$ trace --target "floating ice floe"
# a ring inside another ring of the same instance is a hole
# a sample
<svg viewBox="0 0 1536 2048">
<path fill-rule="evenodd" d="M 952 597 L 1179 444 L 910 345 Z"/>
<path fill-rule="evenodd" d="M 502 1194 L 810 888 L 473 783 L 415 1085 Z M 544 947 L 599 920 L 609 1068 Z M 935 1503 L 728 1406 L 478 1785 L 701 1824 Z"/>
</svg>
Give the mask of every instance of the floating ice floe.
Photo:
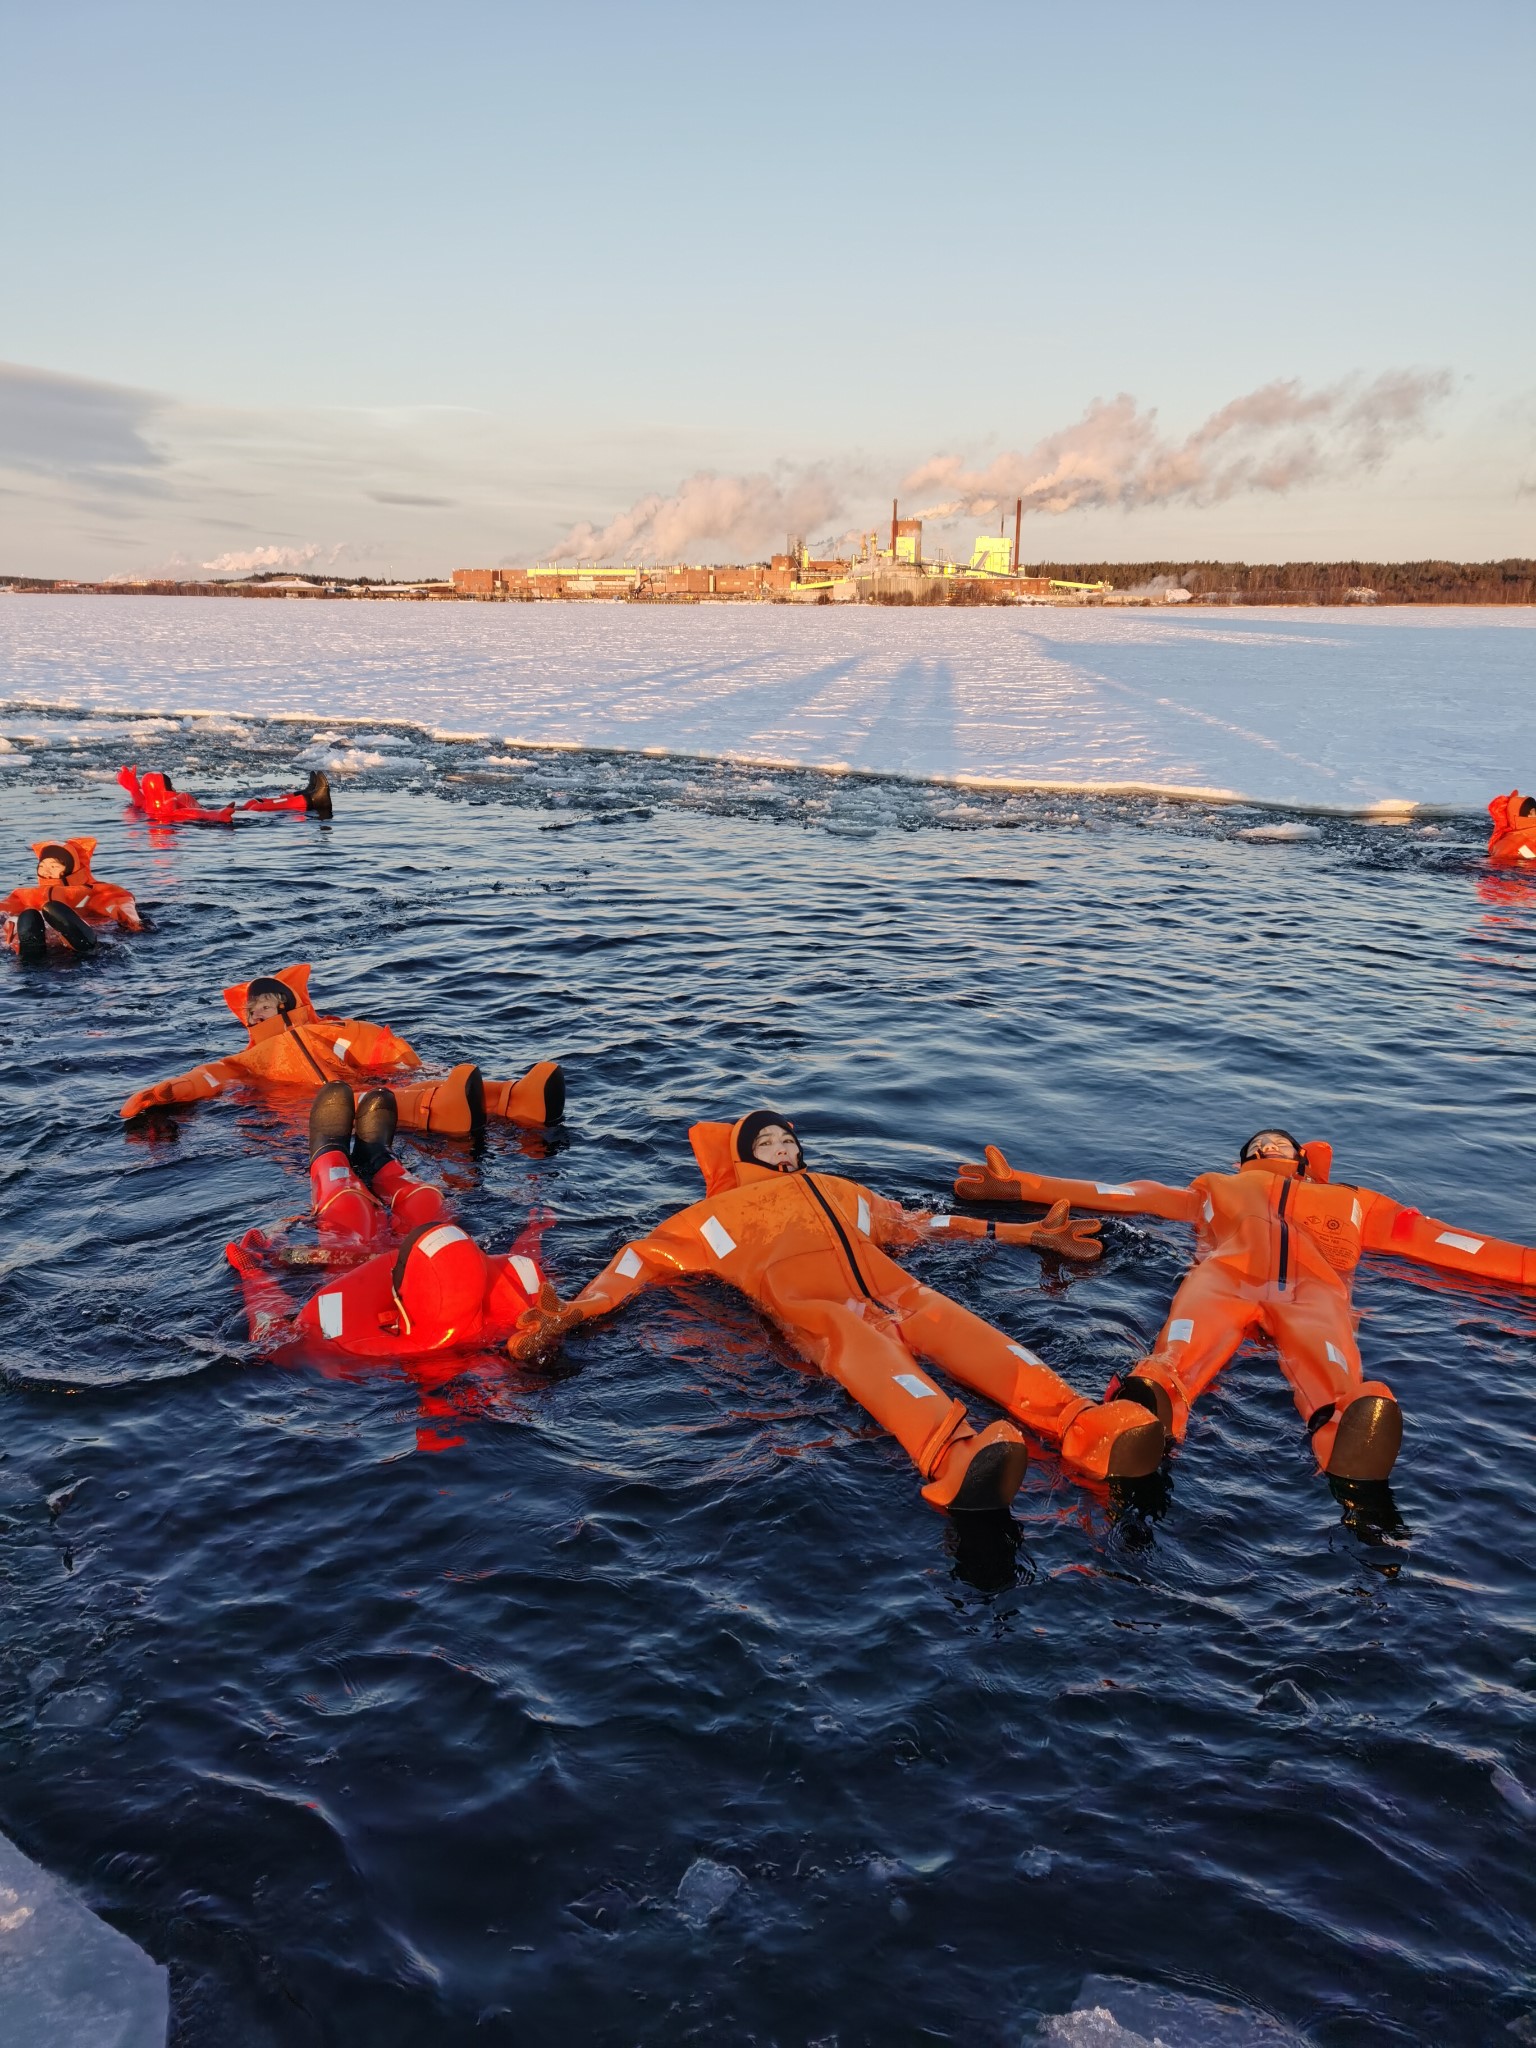
<svg viewBox="0 0 1536 2048">
<path fill-rule="evenodd" d="M 32 2048 L 164 2048 L 169 2020 L 168 1974 L 132 1941 L 93 1914 L 73 1892 L 0 1836 L 0 2014 L 4 2020 L 4 2040 Z"/>
<path fill-rule="evenodd" d="M 1188 1995 L 1116 1977 L 1092 1976 L 1085 1979 L 1072 2012 L 1046 2017 L 1036 2035 L 1037 2042 L 1055 2048 L 1309 2048 L 1305 2037 L 1263 2014 L 1222 2000 Z"/>
<path fill-rule="evenodd" d="M 707 1858 L 698 1858 L 690 1865 L 678 1887 L 674 1902 L 681 1917 L 691 1928 L 700 1929 L 719 1916 L 746 1884 L 742 1873 L 733 1866 L 724 1865 Z"/>
<path fill-rule="evenodd" d="M 1245 840 L 1261 842 L 1297 842 L 1317 839 L 1320 835 L 1320 828 L 1297 822 L 1258 825 L 1241 829 L 1236 836 Z"/>
</svg>

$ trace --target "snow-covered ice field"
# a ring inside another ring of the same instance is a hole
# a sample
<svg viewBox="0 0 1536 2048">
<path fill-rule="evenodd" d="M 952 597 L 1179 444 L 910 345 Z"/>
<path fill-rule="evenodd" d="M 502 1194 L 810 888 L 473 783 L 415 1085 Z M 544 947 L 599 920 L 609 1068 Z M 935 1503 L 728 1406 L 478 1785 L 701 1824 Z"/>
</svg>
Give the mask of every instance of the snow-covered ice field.
<svg viewBox="0 0 1536 2048">
<path fill-rule="evenodd" d="M 1050 786 L 1198 793 L 1297 808 L 1352 811 L 1401 804 L 1476 810 L 1532 767 L 1531 710 L 1536 688 L 1536 612 L 1461 608 L 1159 612 L 1035 608 L 922 611 L 873 607 L 359 604 L 61 595 L 0 599 L 0 699 L 24 705 L 417 724 L 438 735 L 727 757 L 933 778 L 987 778 Z"/>
</svg>

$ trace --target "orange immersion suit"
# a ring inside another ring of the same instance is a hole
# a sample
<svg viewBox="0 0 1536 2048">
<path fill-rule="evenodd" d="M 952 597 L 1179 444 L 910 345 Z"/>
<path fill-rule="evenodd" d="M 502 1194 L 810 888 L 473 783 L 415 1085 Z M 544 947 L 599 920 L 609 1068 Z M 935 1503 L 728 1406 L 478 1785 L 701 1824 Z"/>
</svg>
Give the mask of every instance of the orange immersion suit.
<svg viewBox="0 0 1536 2048">
<path fill-rule="evenodd" d="M 48 854 L 62 848 L 74 862 L 63 879 L 15 888 L 0 906 L 0 915 L 13 916 L 28 908 L 41 910 L 48 902 L 62 903 L 83 916 L 115 924 L 135 933 L 144 929 L 133 895 L 125 888 L 95 878 L 90 865 L 98 841 L 88 836 L 61 841 L 35 841 L 32 849 L 39 862 Z"/>
<path fill-rule="evenodd" d="M 1120 1385 L 1157 1407 L 1176 1440 L 1185 1436 L 1191 1406 L 1246 1338 L 1261 1332 L 1272 1338 L 1320 1467 L 1337 1478 L 1385 1479 L 1400 1440 L 1401 1418 L 1389 1387 L 1363 1377 L 1349 1283 L 1363 1250 L 1384 1252 L 1473 1278 L 1536 1287 L 1536 1250 L 1453 1228 L 1367 1188 L 1329 1182 L 1331 1146 L 1303 1145 L 1301 1160 L 1250 1158 L 1234 1172 L 1199 1174 L 1188 1187 L 1083 1181 L 1014 1170 L 996 1148 L 987 1148 L 987 1165 L 964 1167 L 954 1187 L 963 1200 L 1070 1201 L 1079 1207 L 1122 1215 L 1154 1215 L 1192 1224 L 1196 1234 L 1196 1264 L 1180 1285 L 1152 1353 L 1128 1369 Z"/>
<path fill-rule="evenodd" d="M 643 1288 L 697 1275 L 717 1275 L 748 1297 L 782 1329 L 799 1353 L 831 1376 L 906 1450 L 925 1482 L 924 1496 L 937 1507 L 956 1505 L 970 1457 L 989 1439 L 1018 1437 L 1006 1423 L 974 1432 L 961 1402 L 950 1397 L 916 1363 L 922 1357 L 995 1402 L 1035 1434 L 1058 1448 L 1065 1463 L 1091 1478 L 1144 1475 L 1161 1463 L 1164 1430 L 1132 1402 L 1098 1403 L 1079 1395 L 1028 1349 L 905 1272 L 880 1247 L 938 1233 L 978 1236 L 986 1230 L 972 1219 L 915 1215 L 849 1180 L 800 1168 L 780 1171 L 739 1156 L 740 1123 L 697 1123 L 688 1135 L 706 1182 L 706 1199 L 672 1216 L 646 1237 L 624 1245 L 601 1273 L 568 1305 L 548 1304 L 559 1331 L 611 1313 Z M 526 1349 L 517 1336 L 509 1347 L 513 1357 L 536 1356 L 541 1339 L 536 1328 Z"/>
<path fill-rule="evenodd" d="M 247 1026 L 249 1041 L 245 1050 L 203 1064 L 186 1073 L 131 1094 L 119 1111 L 125 1119 L 151 1109 L 211 1099 L 232 1084 L 312 1091 L 327 1080 L 366 1081 L 398 1069 L 420 1069 L 422 1062 L 413 1048 L 384 1025 L 317 1014 L 309 996 L 310 965 L 302 962 L 280 970 L 271 980 L 284 985 L 294 999 L 284 1014 Z M 443 1079 L 394 1090 L 401 1128 L 464 1137 L 479 1128 L 487 1113 L 530 1127 L 560 1120 L 564 1099 L 563 1074 L 557 1062 L 539 1062 L 517 1081 L 485 1082 L 472 1064 L 457 1066 Z M 239 984 L 222 992 L 231 1010 L 244 1023 L 250 984 Z"/>
<path fill-rule="evenodd" d="M 1526 867 L 1536 873 L 1536 798 L 1523 796 L 1517 789 L 1507 795 L 1494 798 L 1488 806 L 1492 826 L 1486 858 L 1495 866 Z"/>
<path fill-rule="evenodd" d="M 117 780 L 127 794 L 132 805 L 160 824 L 190 823 L 232 825 L 234 821 L 234 805 L 204 807 L 190 794 L 175 790 L 168 776 L 158 771 L 148 771 L 140 778 L 137 768 L 125 766 L 119 770 Z"/>
</svg>

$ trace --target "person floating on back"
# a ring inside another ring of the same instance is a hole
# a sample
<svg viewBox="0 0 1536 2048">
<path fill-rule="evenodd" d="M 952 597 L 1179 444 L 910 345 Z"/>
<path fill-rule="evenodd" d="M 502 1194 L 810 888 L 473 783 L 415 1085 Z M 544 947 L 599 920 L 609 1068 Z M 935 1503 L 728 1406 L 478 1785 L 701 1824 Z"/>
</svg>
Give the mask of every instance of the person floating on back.
<svg viewBox="0 0 1536 2048">
<path fill-rule="evenodd" d="M 238 1084 L 263 1088 L 311 1090 L 328 1080 L 369 1082 L 391 1072 L 419 1070 L 423 1064 L 412 1046 L 385 1026 L 362 1020 L 320 1015 L 309 998 L 309 964 L 300 963 L 224 990 L 225 1002 L 248 1029 L 248 1047 L 132 1093 L 119 1110 L 123 1118 L 209 1099 Z M 564 1111 L 564 1077 L 558 1062 L 540 1061 L 517 1081 L 485 1081 L 478 1066 L 463 1062 L 442 1078 L 393 1089 L 400 1128 L 457 1137 L 478 1136 L 489 1115 L 531 1128 L 560 1121 Z"/>
<path fill-rule="evenodd" d="M 1384 1252 L 1474 1279 L 1536 1287 L 1536 1250 L 1443 1224 L 1368 1188 L 1330 1182 L 1332 1148 L 1321 1142 L 1303 1145 L 1282 1130 L 1261 1130 L 1243 1146 L 1235 1171 L 1200 1173 L 1188 1187 L 1083 1181 L 1016 1170 L 996 1147 L 987 1147 L 985 1165 L 963 1166 L 954 1191 L 964 1201 L 1060 1202 L 1120 1215 L 1147 1214 L 1190 1223 L 1196 1232 L 1196 1263 L 1180 1285 L 1153 1350 L 1111 1384 L 1111 1394 L 1141 1402 L 1182 1441 L 1192 1405 L 1246 1338 L 1265 1334 L 1273 1341 L 1318 1464 L 1331 1478 L 1364 1482 L 1385 1480 L 1396 1458 L 1403 1433 L 1400 1405 L 1388 1384 L 1364 1377 L 1351 1305 L 1351 1276 L 1363 1251 Z"/>
<path fill-rule="evenodd" d="M 234 823 L 234 804 L 205 808 L 193 796 L 176 790 L 169 775 L 158 771 L 148 771 L 141 778 L 136 766 L 126 766 L 119 769 L 117 780 L 129 797 L 130 803 L 157 824 L 172 825 L 184 823 L 230 825 Z"/>
<path fill-rule="evenodd" d="M 1078 1394 L 1028 1349 L 905 1272 L 881 1248 L 940 1236 L 985 1236 L 988 1226 L 971 1219 L 908 1212 L 850 1180 L 809 1170 L 789 1119 L 761 1110 L 735 1123 L 696 1123 L 688 1135 L 708 1190 L 705 1199 L 622 1247 L 604 1270 L 567 1304 L 547 1287 L 507 1345 L 512 1358 L 528 1362 L 549 1354 L 576 1325 L 610 1314 L 643 1289 L 703 1274 L 717 1275 L 767 1312 L 800 1354 L 834 1378 L 907 1451 L 921 1476 L 923 1497 L 940 1509 L 961 1513 L 1006 1507 L 1022 1481 L 1029 1452 L 1016 1422 L 1057 1448 L 1070 1469 L 1095 1479 L 1144 1476 L 1160 1465 L 1166 1436 L 1161 1422 L 1131 1400 L 1097 1403 Z M 1094 1223 L 1069 1223 L 1064 1208 L 1038 1224 L 998 1226 L 998 1237 L 1082 1260 L 1097 1255 Z M 920 1367 L 921 1357 L 993 1401 L 1014 1419 L 975 1428 L 963 1407 Z"/>
<path fill-rule="evenodd" d="M 98 942 L 92 920 L 140 933 L 145 927 L 132 894 L 125 888 L 95 878 L 90 867 L 97 843 L 93 837 L 78 837 L 63 841 L 35 841 L 36 885 L 15 888 L 0 906 L 5 942 L 25 961 L 42 960 L 50 948 L 84 955 L 94 951 Z"/>
<path fill-rule="evenodd" d="M 1524 796 L 1516 789 L 1507 795 L 1495 797 L 1488 806 L 1491 822 L 1490 837 L 1486 857 L 1492 865 L 1516 867 L 1526 866 L 1536 873 L 1536 797 Z"/>
</svg>

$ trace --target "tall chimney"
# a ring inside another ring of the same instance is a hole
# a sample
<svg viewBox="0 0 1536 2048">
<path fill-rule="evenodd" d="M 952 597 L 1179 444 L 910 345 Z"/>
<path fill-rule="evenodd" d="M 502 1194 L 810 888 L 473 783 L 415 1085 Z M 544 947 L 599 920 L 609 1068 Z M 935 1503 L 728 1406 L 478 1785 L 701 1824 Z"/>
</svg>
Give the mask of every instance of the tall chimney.
<svg viewBox="0 0 1536 2048">
<path fill-rule="evenodd" d="M 893 564 L 896 558 L 897 548 L 898 501 L 893 498 L 893 505 L 891 527 L 891 540 L 890 547 Z"/>
<path fill-rule="evenodd" d="M 1017 498 L 1016 503 L 1015 534 L 1013 557 L 1013 574 L 1018 577 L 1020 571 L 1020 552 L 1022 509 L 1022 498 Z"/>
</svg>

